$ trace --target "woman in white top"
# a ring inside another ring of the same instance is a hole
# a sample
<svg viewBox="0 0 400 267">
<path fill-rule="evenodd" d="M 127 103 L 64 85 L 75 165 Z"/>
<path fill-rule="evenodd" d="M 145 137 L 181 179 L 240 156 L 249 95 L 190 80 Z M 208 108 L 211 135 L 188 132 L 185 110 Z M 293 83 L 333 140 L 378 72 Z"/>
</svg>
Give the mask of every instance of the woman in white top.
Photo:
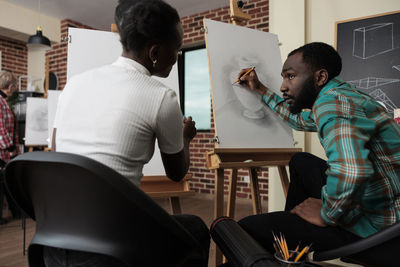
<svg viewBox="0 0 400 267">
<path fill-rule="evenodd" d="M 183 31 L 179 16 L 175 9 L 161 0 L 120 0 L 115 12 L 115 19 L 123 48 L 122 56 L 112 64 L 82 73 L 70 78 L 59 99 L 54 125 L 52 145 L 53 150 L 78 154 L 92 158 L 118 171 L 133 183 L 139 186 L 143 165 L 147 163 L 153 155 L 155 139 L 157 139 L 166 173 L 171 180 L 179 181 L 184 177 L 189 167 L 189 144 L 196 134 L 195 122 L 189 117 L 182 122 L 182 115 L 175 92 L 150 76 L 167 77 L 176 61 L 178 53 L 182 45 Z M 46 266 L 62 266 L 68 257 L 68 266 L 121 266 L 109 257 L 46 247 L 44 251 Z M 204 266 L 207 266 L 209 245 L 208 229 L 200 218 L 190 215 L 174 216 L 199 242 L 204 250 Z"/>
</svg>

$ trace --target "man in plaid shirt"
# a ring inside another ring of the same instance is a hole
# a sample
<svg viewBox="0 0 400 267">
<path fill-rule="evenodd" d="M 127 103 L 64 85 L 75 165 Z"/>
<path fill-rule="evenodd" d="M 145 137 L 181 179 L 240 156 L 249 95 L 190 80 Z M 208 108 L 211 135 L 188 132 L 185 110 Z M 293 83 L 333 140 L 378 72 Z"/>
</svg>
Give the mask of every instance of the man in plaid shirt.
<svg viewBox="0 0 400 267">
<path fill-rule="evenodd" d="M 323 43 L 310 43 L 291 52 L 283 66 L 282 73 L 283 81 L 280 89 L 283 94 L 283 98 L 272 92 L 258 80 L 255 70 L 241 79 L 240 83 L 261 94 L 264 103 L 290 126 L 296 130 L 317 132 L 326 154 L 327 162 L 308 153 L 299 153 L 294 156 L 289 164 L 291 181 L 286 202 L 285 211 L 251 216 L 245 218 L 239 222 L 244 229 L 266 248 L 272 251 L 273 238 L 271 234 L 271 230 L 285 235 L 290 247 L 294 248 L 300 240 L 306 244 L 312 243 L 315 250 L 325 250 L 332 249 L 371 235 L 391 225 L 400 220 L 400 128 L 386 109 L 371 97 L 338 78 L 342 67 L 340 55 L 330 46 Z M 238 77 L 247 71 L 243 69 Z"/>
<path fill-rule="evenodd" d="M 10 72 L 6 71 L 1 71 L 0 74 L 0 168 L 3 168 L 8 161 L 13 157 L 19 154 L 18 139 L 17 133 L 16 131 L 14 114 L 7 102 L 7 98 L 12 95 L 13 92 L 17 90 L 17 80 L 15 76 Z M 2 201 L 4 192 L 3 177 L 0 177 L 0 225 L 6 222 L 2 217 Z M 8 196 L 9 206 L 15 218 L 19 216 L 17 209 L 12 202 L 12 200 Z M 3 175 L 1 172 L 1 176 Z"/>
</svg>

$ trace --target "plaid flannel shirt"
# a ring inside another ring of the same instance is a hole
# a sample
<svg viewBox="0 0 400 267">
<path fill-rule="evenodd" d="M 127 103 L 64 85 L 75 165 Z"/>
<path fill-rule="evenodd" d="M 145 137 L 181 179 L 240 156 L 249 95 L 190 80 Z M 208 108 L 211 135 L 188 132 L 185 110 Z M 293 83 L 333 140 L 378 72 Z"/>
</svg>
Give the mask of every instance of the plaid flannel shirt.
<svg viewBox="0 0 400 267">
<path fill-rule="evenodd" d="M 400 128 L 384 108 L 371 97 L 336 77 L 322 88 L 311 110 L 305 110 L 297 114 L 290 114 L 289 105 L 278 95 L 269 91 L 262 97 L 263 101 L 267 105 L 292 128 L 298 130 L 318 132 L 319 139 L 326 152 L 328 168 L 327 173 L 327 184 L 322 188 L 321 197 L 323 201 L 321 212 L 322 219 L 329 225 L 340 226 L 362 237 L 367 237 L 387 227 L 400 220 Z"/>
<path fill-rule="evenodd" d="M 7 163 L 10 159 L 10 152 L 16 148 L 19 155 L 18 138 L 14 121 L 15 121 L 14 114 L 12 111 L 2 93 L 0 96 L 0 159 Z"/>
</svg>

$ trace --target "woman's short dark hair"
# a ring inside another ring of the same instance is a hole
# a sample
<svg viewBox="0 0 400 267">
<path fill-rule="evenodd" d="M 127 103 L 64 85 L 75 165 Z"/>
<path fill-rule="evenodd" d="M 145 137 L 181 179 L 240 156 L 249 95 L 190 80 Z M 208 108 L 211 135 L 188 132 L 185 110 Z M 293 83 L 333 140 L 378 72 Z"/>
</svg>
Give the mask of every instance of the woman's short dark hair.
<svg viewBox="0 0 400 267">
<path fill-rule="evenodd" d="M 120 0 L 115 12 L 115 22 L 118 28 L 121 43 L 126 51 L 140 52 L 150 41 L 163 42 L 173 40 L 176 36 L 176 25 L 180 20 L 179 16 L 176 10 L 168 4 L 161 0 Z"/>
<path fill-rule="evenodd" d="M 328 81 L 340 74 L 342 68 L 342 64 L 341 57 L 333 47 L 325 43 L 319 42 L 314 42 L 305 45 L 294 50 L 287 56 L 291 56 L 298 53 L 302 53 L 302 59 L 304 63 L 311 67 L 312 71 L 314 71 L 322 69 L 326 69 L 328 73 Z"/>
</svg>

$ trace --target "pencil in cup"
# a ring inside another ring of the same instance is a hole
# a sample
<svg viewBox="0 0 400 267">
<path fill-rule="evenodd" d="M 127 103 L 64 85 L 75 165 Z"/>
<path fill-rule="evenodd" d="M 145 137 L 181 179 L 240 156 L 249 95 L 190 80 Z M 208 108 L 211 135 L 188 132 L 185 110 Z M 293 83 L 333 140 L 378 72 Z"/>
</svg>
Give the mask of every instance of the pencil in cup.
<svg viewBox="0 0 400 267">
<path fill-rule="evenodd" d="M 251 68 L 237 79 L 232 85 L 234 85 L 236 83 L 240 82 L 240 79 L 246 76 L 252 72 L 255 68 L 256 67 L 253 67 Z"/>
</svg>

